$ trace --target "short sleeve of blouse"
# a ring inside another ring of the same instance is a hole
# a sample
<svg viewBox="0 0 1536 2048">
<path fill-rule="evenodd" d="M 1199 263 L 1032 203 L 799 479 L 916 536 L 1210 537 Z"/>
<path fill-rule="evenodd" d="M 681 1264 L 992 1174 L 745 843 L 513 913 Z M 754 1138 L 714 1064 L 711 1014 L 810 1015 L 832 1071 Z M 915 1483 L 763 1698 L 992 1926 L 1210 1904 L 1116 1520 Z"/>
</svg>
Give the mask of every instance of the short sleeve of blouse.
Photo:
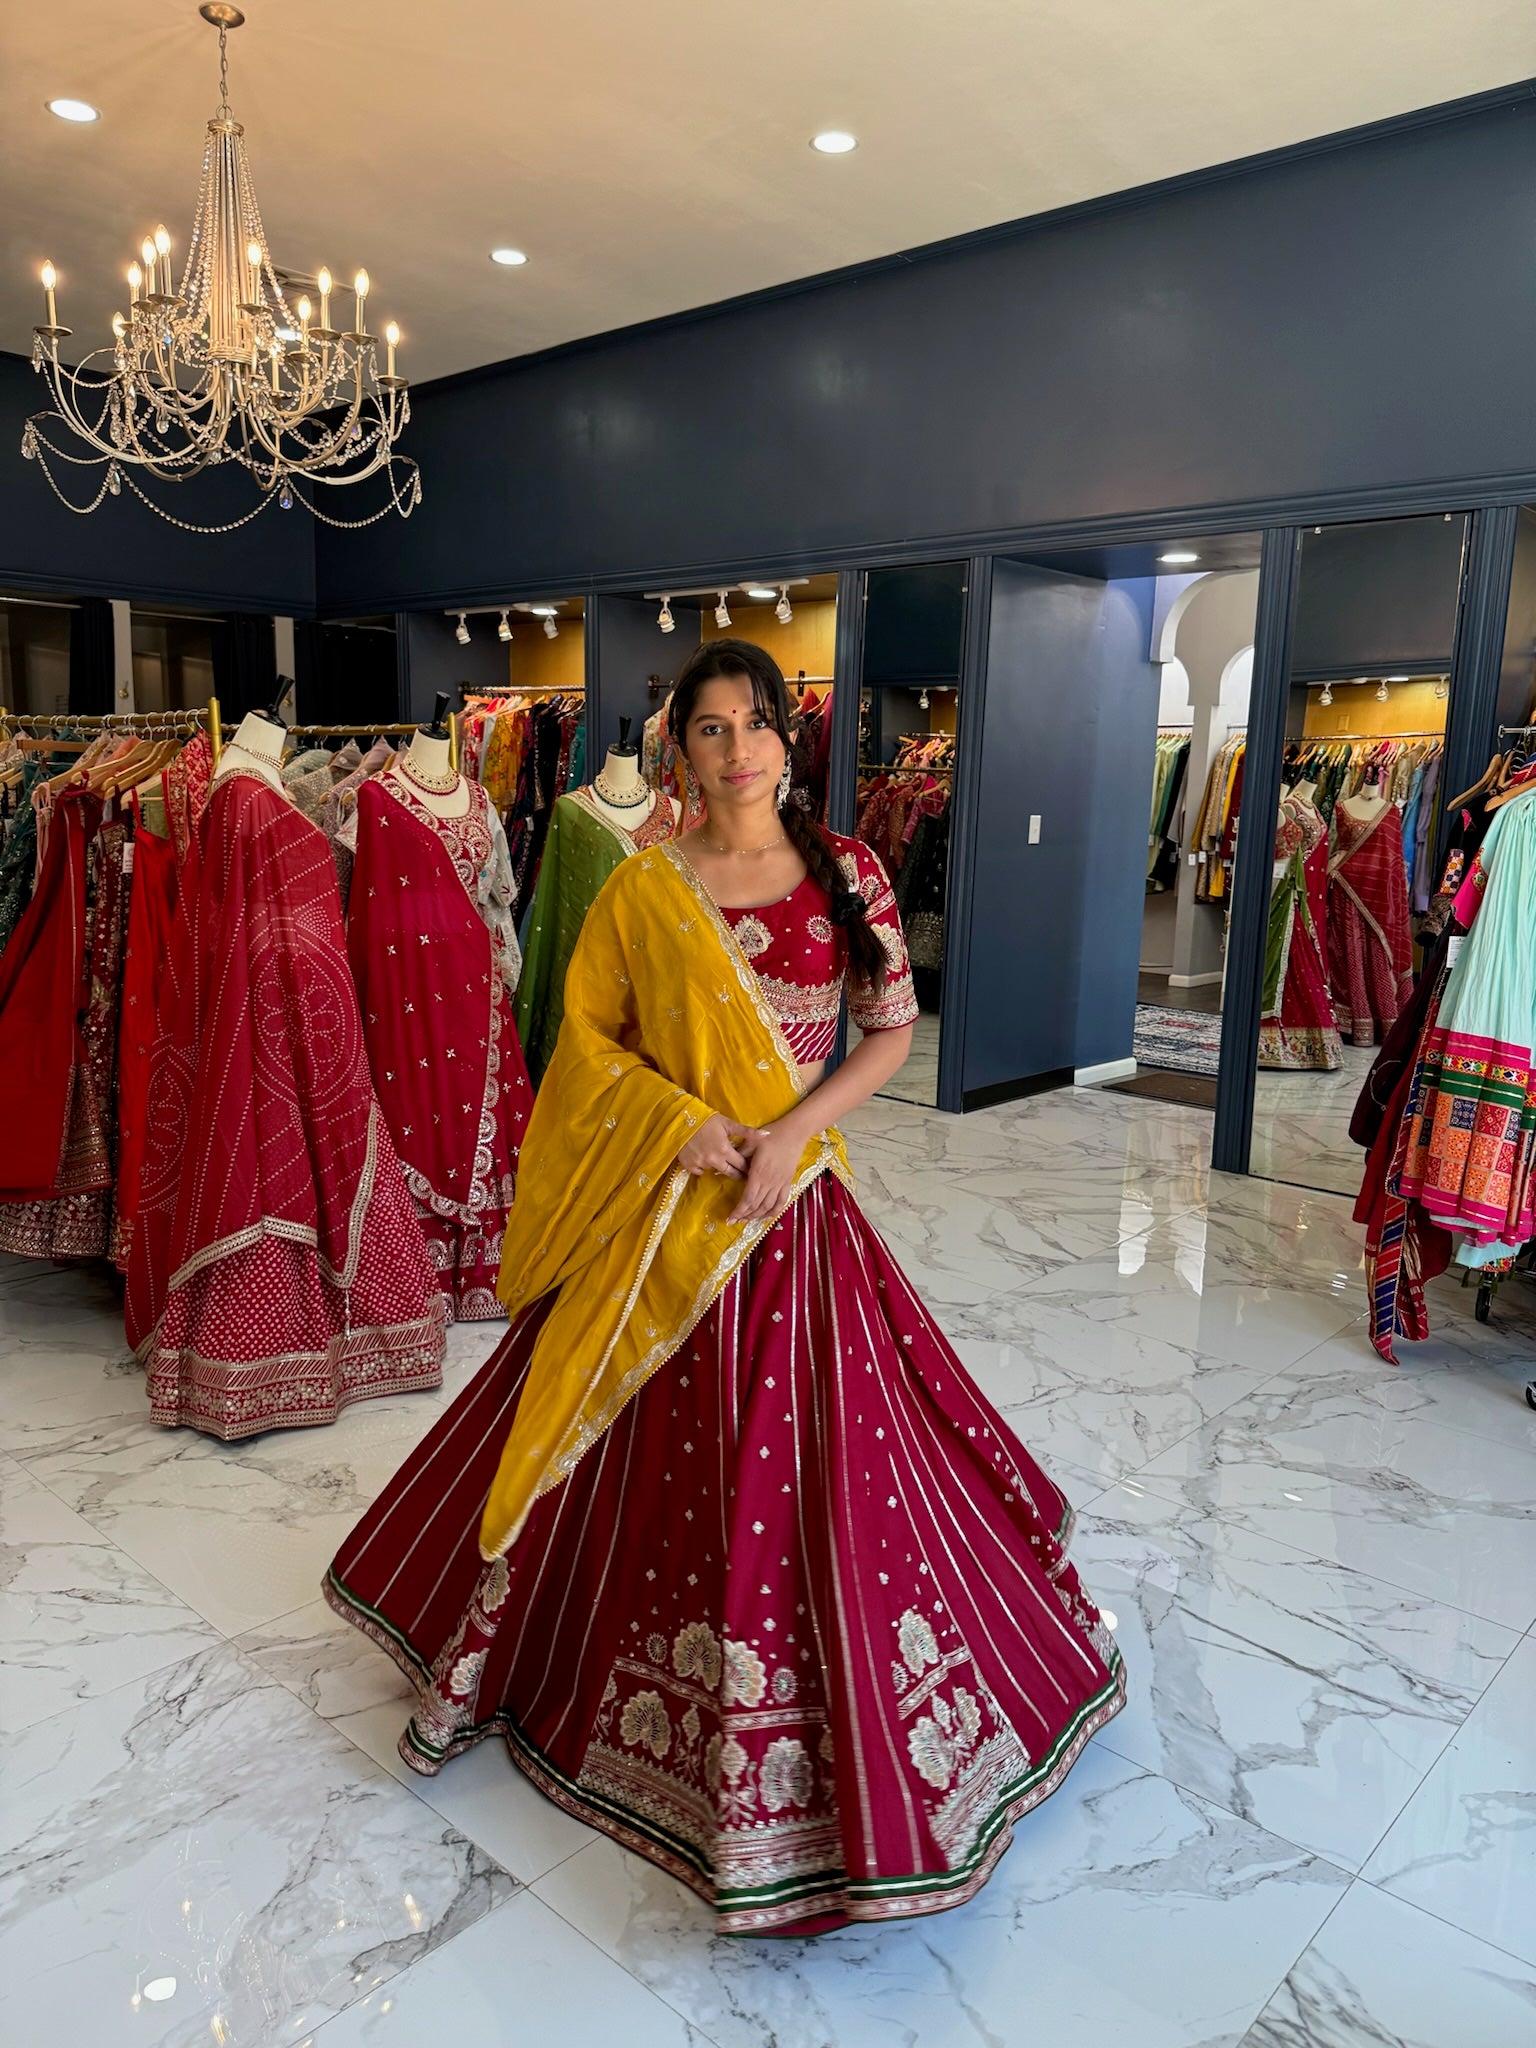
<svg viewBox="0 0 1536 2048">
<path fill-rule="evenodd" d="M 887 961 L 886 981 L 878 988 L 866 989 L 850 978 L 848 985 L 849 1018 L 864 1033 L 910 1026 L 919 1016 L 909 959 L 892 887 L 879 857 L 861 842 L 847 842 L 851 850 L 840 855 L 840 863 L 852 884 L 858 888 L 867 905 L 867 922 L 883 944 Z"/>
</svg>

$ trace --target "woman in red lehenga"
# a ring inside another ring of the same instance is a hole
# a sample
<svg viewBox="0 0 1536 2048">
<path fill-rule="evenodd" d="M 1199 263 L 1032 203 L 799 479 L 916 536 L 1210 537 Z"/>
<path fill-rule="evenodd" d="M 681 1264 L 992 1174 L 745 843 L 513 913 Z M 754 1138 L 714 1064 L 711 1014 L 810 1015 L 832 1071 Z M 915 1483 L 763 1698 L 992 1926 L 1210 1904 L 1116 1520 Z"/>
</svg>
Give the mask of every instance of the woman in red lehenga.
<svg viewBox="0 0 1536 2048">
<path fill-rule="evenodd" d="M 1397 805 L 1374 794 L 1374 785 L 1368 784 L 1360 796 L 1339 801 L 1333 812 L 1334 849 L 1329 863 L 1327 908 L 1329 979 L 1340 1033 L 1357 1046 L 1368 1047 L 1384 1038 L 1405 1003 L 1412 987 L 1412 948 L 1400 815 Z"/>
<path fill-rule="evenodd" d="M 1274 852 L 1274 878 L 1268 930 L 1258 1055 L 1259 1067 L 1295 1070 L 1335 1070 L 1342 1064 L 1341 1043 L 1329 990 L 1323 950 L 1328 882 L 1328 827 L 1311 800 L 1311 785 L 1300 785 L 1282 798 Z"/>
<path fill-rule="evenodd" d="M 444 1337 L 441 1297 L 370 1082 L 329 843 L 260 772 L 234 767 L 217 779 L 180 875 L 179 902 L 165 963 L 127 1294 L 127 1333 L 147 1371 L 153 1419 L 230 1439 L 272 1428 L 328 1423 L 348 1401 L 440 1384 Z"/>
<path fill-rule="evenodd" d="M 388 773 L 362 785 L 346 834 L 356 853 L 349 900 L 348 939 L 372 1075 L 451 1317 L 468 1320 L 502 1318 L 495 1288 L 506 1219 L 513 1199 L 518 1152 L 532 1105 L 532 1092 L 508 997 L 516 974 L 516 937 L 510 929 L 511 872 L 503 833 L 481 785 L 458 778 L 465 810 L 445 817 L 427 806 L 411 784 L 412 760 L 407 752 Z"/>
<path fill-rule="evenodd" d="M 510 1334 L 346 1541 L 325 1584 L 331 1604 L 391 1653 L 421 1693 L 401 1754 L 424 1774 L 492 1734 L 548 1797 L 682 1879 L 711 1903 L 725 1931 L 796 1933 L 936 1911 L 974 1895 L 1009 1842 L 1015 1821 L 1057 1787 L 1091 1735 L 1124 1703 L 1120 1655 L 1066 1556 L 1071 1510 L 978 1391 L 855 1201 L 835 1118 L 865 1100 L 904 1060 L 916 1007 L 891 889 L 874 855 L 786 801 L 790 719 L 782 675 L 763 651 L 728 639 L 705 644 L 684 667 L 671 712 L 708 809 L 707 825 L 622 863 L 593 902 L 567 973 L 562 1031 L 530 1122 L 502 1267 Z M 845 981 L 863 1041 L 824 1079 Z"/>
</svg>

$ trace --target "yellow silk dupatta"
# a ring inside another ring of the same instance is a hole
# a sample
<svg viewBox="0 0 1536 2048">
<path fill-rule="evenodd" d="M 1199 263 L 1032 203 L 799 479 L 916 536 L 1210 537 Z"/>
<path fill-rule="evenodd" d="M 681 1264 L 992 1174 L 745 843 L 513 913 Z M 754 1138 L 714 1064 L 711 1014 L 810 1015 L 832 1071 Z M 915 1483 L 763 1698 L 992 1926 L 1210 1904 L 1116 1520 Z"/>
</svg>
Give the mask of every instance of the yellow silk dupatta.
<svg viewBox="0 0 1536 2048">
<path fill-rule="evenodd" d="M 511 1317 L 552 1291 L 557 1296 L 535 1343 L 529 1373 L 484 1513 L 479 1543 L 488 1560 L 509 1549 L 537 1497 L 559 1484 L 656 1369 L 677 1350 L 775 1219 L 730 1224 L 742 1184 L 715 1175 L 691 1177 L 675 1163 L 681 1146 L 716 1111 L 747 1125 L 766 1126 L 793 1108 L 803 1089 L 793 1055 L 734 936 L 682 853 L 670 844 L 636 855 L 617 868 L 593 902 L 566 973 L 563 1026 L 521 1148 L 517 1193 L 504 1243 L 499 1292 Z M 807 1142 L 790 1200 L 829 1168 L 851 1185 L 842 1139 L 834 1127 Z"/>
</svg>

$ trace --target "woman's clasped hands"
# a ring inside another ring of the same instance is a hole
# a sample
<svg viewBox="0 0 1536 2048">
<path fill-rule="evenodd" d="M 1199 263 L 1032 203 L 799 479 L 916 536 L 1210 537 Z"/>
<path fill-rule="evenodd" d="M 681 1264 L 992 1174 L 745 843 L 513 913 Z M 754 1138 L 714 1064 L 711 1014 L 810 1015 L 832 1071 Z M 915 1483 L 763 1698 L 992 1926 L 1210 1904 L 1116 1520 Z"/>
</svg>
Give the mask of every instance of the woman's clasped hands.
<svg viewBox="0 0 1536 2048">
<path fill-rule="evenodd" d="M 743 1222 L 770 1218 L 787 1206 L 806 1141 L 783 1122 L 761 1128 L 744 1126 L 717 1113 L 679 1149 L 678 1164 L 691 1175 L 714 1174 L 745 1182 L 742 1193 L 728 1221 Z"/>
</svg>

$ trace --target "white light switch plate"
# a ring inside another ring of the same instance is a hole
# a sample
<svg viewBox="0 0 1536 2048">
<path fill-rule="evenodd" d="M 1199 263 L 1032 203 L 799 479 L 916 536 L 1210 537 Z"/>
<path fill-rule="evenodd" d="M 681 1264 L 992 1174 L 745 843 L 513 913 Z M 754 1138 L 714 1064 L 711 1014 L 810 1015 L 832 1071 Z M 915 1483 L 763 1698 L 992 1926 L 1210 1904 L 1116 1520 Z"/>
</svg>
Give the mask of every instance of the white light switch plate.
<svg viewBox="0 0 1536 2048">
<path fill-rule="evenodd" d="M 1032 845 L 1040 843 L 1041 834 L 1041 814 L 1031 814 L 1029 821 L 1028 843 Z"/>
</svg>

